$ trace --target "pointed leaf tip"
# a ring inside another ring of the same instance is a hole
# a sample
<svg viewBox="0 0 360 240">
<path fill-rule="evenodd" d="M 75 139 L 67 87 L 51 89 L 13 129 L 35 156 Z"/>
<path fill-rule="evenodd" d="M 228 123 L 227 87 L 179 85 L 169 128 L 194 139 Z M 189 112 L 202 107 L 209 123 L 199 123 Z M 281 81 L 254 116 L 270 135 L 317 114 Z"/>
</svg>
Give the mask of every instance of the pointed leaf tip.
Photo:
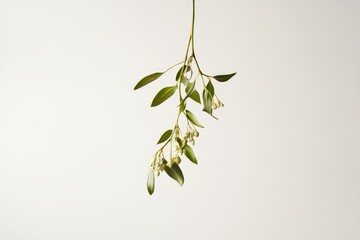
<svg viewBox="0 0 360 240">
<path fill-rule="evenodd" d="M 169 139 L 171 135 L 173 130 L 172 129 L 168 129 L 170 130 L 165 131 L 162 135 L 157 143 L 158 144 L 162 143 Z"/>
<path fill-rule="evenodd" d="M 207 112 L 208 114 L 212 115 L 212 101 L 213 97 L 210 92 L 206 89 L 204 88 L 202 96 L 203 98 L 203 111 Z"/>
<path fill-rule="evenodd" d="M 175 92 L 177 88 L 177 86 L 169 86 L 171 87 L 166 87 L 162 89 L 157 93 L 152 102 L 151 107 L 157 106 L 164 102 L 165 101 L 172 96 Z"/>
<path fill-rule="evenodd" d="M 136 90 L 154 81 L 160 77 L 163 73 L 164 72 L 158 72 L 151 74 L 147 76 L 146 76 L 139 81 L 134 88 L 134 90 Z"/>
<path fill-rule="evenodd" d="M 167 165 L 165 168 L 165 172 L 172 178 L 179 183 L 180 186 L 182 186 L 184 182 L 184 177 L 182 172 L 178 164 L 174 163 L 170 169 Z"/>
<path fill-rule="evenodd" d="M 199 93 L 195 88 L 194 91 L 191 93 L 190 98 L 196 102 L 200 104 L 201 104 L 200 95 Z"/>
<path fill-rule="evenodd" d="M 196 114 L 194 114 L 188 110 L 186 110 L 186 117 L 195 125 L 201 128 L 204 128 L 203 124 L 202 126 L 201 124 L 197 119 L 195 115 Z"/>
<path fill-rule="evenodd" d="M 186 151 L 184 152 L 186 156 L 189 160 L 195 164 L 199 163 L 197 161 L 197 159 L 194 153 L 192 148 L 188 145 L 186 145 L 184 149 Z"/>
<path fill-rule="evenodd" d="M 225 82 L 232 78 L 236 73 L 230 73 L 232 74 L 217 75 L 213 77 L 215 79 L 220 82 Z"/>
<path fill-rule="evenodd" d="M 149 169 L 147 183 L 147 189 L 149 194 L 152 195 L 154 191 L 155 185 L 155 178 L 154 174 L 153 169 Z"/>
</svg>

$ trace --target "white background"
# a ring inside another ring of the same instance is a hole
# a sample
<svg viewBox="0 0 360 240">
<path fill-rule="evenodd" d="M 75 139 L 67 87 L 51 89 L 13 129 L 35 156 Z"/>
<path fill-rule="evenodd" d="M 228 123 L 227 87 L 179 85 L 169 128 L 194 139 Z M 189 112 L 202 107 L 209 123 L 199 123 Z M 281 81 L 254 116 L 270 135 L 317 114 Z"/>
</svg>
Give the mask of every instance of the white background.
<svg viewBox="0 0 360 240">
<path fill-rule="evenodd" d="M 184 57 L 191 22 L 191 1 L 169 0 L 133 1 L 48 1 L 0 0 L 0 240 L 110 239 L 242 239 L 251 240 L 360 239 L 360 2 L 356 0 L 307 0 L 279 1 L 198 0 L 195 40 L 198 58 L 204 71 L 211 75 L 238 71 L 237 75 L 226 84 L 216 84 L 216 90 L 225 107 L 216 113 L 220 120 L 215 120 L 202 113 L 200 106 L 190 105 L 204 126 L 194 148 L 200 163 L 197 167 L 184 159 L 182 165 L 186 182 L 182 188 L 164 174 L 158 179 L 154 196 L 148 196 L 146 189 L 147 170 L 161 133 L 172 126 L 176 118 L 175 98 L 156 108 L 148 107 L 159 88 L 173 84 L 175 70 L 152 84 L 136 92 L 132 90 L 137 81 L 147 74 L 164 70 Z"/>
</svg>

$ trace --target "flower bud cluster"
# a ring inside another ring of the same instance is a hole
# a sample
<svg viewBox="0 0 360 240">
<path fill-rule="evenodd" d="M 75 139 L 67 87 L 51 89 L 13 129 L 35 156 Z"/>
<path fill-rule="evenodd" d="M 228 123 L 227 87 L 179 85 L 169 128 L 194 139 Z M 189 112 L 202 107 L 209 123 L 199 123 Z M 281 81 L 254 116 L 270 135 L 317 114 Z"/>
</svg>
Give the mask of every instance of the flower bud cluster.
<svg viewBox="0 0 360 240">
<path fill-rule="evenodd" d="M 159 176 L 161 171 L 163 171 L 165 168 L 165 160 L 164 156 L 163 151 L 160 151 L 155 154 L 152 164 L 151 162 L 151 167 L 152 167 L 156 175 Z"/>
<path fill-rule="evenodd" d="M 177 143 L 174 151 L 173 149 L 173 151 L 171 155 L 170 161 L 167 164 L 167 166 L 171 168 L 174 163 L 179 164 L 181 163 L 181 159 L 180 157 L 183 153 L 182 149 Z"/>
<path fill-rule="evenodd" d="M 212 102 L 212 107 L 215 111 L 217 108 L 224 107 L 224 104 L 215 96 L 214 95 Z"/>
<path fill-rule="evenodd" d="M 199 136 L 199 132 L 194 128 L 193 128 L 189 125 L 188 124 L 188 129 L 186 133 L 185 134 L 184 139 L 189 142 L 193 145 L 195 144 L 195 142 L 194 138 Z"/>
</svg>

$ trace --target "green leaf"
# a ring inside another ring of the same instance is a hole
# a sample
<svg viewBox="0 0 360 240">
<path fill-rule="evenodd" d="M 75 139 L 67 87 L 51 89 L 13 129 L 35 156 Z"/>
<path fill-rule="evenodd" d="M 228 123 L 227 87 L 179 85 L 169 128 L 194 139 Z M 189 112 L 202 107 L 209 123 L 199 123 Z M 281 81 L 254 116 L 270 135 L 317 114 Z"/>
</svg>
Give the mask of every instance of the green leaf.
<svg viewBox="0 0 360 240">
<path fill-rule="evenodd" d="M 150 168 L 148 174 L 147 185 L 147 189 L 150 195 L 152 195 L 154 191 L 155 185 L 155 178 L 154 174 L 153 169 Z"/>
<path fill-rule="evenodd" d="M 191 78 L 193 73 L 193 72 L 190 65 L 185 65 L 181 67 L 178 71 L 176 75 L 176 80 L 177 82 L 180 78 L 180 82 L 186 86 Z M 189 78 L 188 79 L 186 75 L 187 73 L 188 72 L 191 71 L 191 74 Z"/>
<path fill-rule="evenodd" d="M 184 177 L 182 172 L 178 164 L 174 163 L 170 169 L 168 166 L 165 167 L 165 171 L 169 176 L 175 180 L 182 186 L 184 182 Z"/>
<path fill-rule="evenodd" d="M 192 91 L 195 87 L 195 81 L 193 82 L 189 82 L 185 89 L 185 92 L 188 93 L 192 92 Z"/>
<path fill-rule="evenodd" d="M 186 87 L 185 90 L 185 91 L 187 94 L 183 100 L 184 101 L 190 96 L 195 87 L 195 82 L 189 82 Z"/>
<path fill-rule="evenodd" d="M 163 75 L 164 72 L 157 72 L 152 74 L 151 74 L 141 79 L 134 88 L 134 90 L 138 89 L 154 81 L 159 78 L 159 77 Z"/>
<path fill-rule="evenodd" d="M 189 145 L 186 145 L 184 149 L 186 151 L 184 152 L 187 158 L 192 162 L 196 164 L 198 163 L 197 160 L 197 159 L 192 149 Z"/>
<path fill-rule="evenodd" d="M 198 91 L 195 89 L 194 89 L 192 93 L 191 93 L 189 97 L 196 102 L 200 104 L 201 104 L 200 96 Z"/>
<path fill-rule="evenodd" d="M 213 84 L 212 84 L 210 80 L 206 86 L 207 91 L 208 90 L 212 97 L 213 95 L 214 97 L 215 92 Z"/>
<path fill-rule="evenodd" d="M 185 146 L 186 142 L 186 141 L 183 140 L 178 137 L 177 136 L 176 140 L 180 147 L 183 148 Z"/>
<path fill-rule="evenodd" d="M 220 82 L 225 82 L 227 81 L 235 75 L 237 73 L 230 73 L 232 74 L 218 75 L 214 76 L 213 78 Z"/>
<path fill-rule="evenodd" d="M 181 72 L 182 74 L 183 75 L 191 70 L 191 67 L 188 65 L 183 65 L 178 71 L 176 75 L 176 80 L 177 80 L 180 78 Z"/>
<path fill-rule="evenodd" d="M 202 96 L 203 98 L 203 111 L 207 112 L 208 114 L 212 115 L 212 98 L 213 98 L 207 89 L 204 89 L 203 92 Z"/>
<path fill-rule="evenodd" d="M 203 92 L 203 109 L 201 109 L 205 112 L 206 112 L 214 118 L 217 119 L 219 119 L 214 116 L 213 116 L 212 112 L 213 112 L 212 106 L 212 102 L 213 96 L 211 96 L 211 95 L 207 89 L 204 89 Z"/>
<path fill-rule="evenodd" d="M 171 135 L 173 130 L 172 129 L 168 129 L 170 130 L 165 131 L 162 135 L 157 143 L 158 144 L 162 143 L 169 139 Z"/>
<path fill-rule="evenodd" d="M 187 94 L 185 98 L 183 99 L 185 100 L 189 97 L 200 104 L 201 104 L 200 96 L 196 89 L 195 88 L 196 84 L 195 80 L 194 82 L 189 82 L 185 89 L 185 91 Z"/>
<path fill-rule="evenodd" d="M 180 105 L 179 108 L 179 112 L 181 112 L 185 110 L 186 106 L 186 101 L 184 100 L 182 100 Z"/>
<path fill-rule="evenodd" d="M 191 67 L 192 66 L 189 66 L 190 70 L 190 76 L 187 76 L 186 73 L 184 75 L 187 80 L 190 80 L 191 79 L 193 75 L 193 71 Z M 185 83 L 185 85 L 186 85 L 186 84 Z"/>
<path fill-rule="evenodd" d="M 160 90 L 154 98 L 152 102 L 151 107 L 157 106 L 164 102 L 165 101 L 172 96 L 175 92 L 177 88 L 177 86 L 169 86 L 171 87 L 166 87 Z"/>
<path fill-rule="evenodd" d="M 189 120 L 195 125 L 199 127 L 204 128 L 197 119 L 195 115 L 191 112 L 187 110 L 186 111 L 186 115 Z"/>
</svg>

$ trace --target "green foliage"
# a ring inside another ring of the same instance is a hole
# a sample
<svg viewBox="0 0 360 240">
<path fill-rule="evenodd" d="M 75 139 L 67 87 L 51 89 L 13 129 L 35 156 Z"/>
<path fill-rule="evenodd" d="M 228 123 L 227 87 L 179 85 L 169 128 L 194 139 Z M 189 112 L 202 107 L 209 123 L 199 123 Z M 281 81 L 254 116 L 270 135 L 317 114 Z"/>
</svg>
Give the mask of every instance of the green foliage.
<svg viewBox="0 0 360 240">
<path fill-rule="evenodd" d="M 182 100 L 180 105 L 179 108 L 179 112 L 183 112 L 186 108 L 186 101 L 184 100 Z"/>
<path fill-rule="evenodd" d="M 159 77 L 163 75 L 163 72 L 158 72 L 151 74 L 147 76 L 140 80 L 134 88 L 134 90 L 138 89 L 154 81 L 159 78 Z"/>
<path fill-rule="evenodd" d="M 206 89 L 204 87 L 202 98 L 203 96 L 203 111 L 207 112 L 208 114 L 212 115 L 212 96 L 210 92 Z"/>
<path fill-rule="evenodd" d="M 178 71 L 176 75 L 176 81 L 181 80 L 179 81 L 185 85 L 187 84 L 189 79 L 186 76 L 186 74 L 190 71 L 192 71 L 191 66 L 187 65 L 185 65 L 181 67 Z"/>
<path fill-rule="evenodd" d="M 232 78 L 236 73 L 212 76 L 204 73 L 201 69 L 195 54 L 194 43 L 195 0 L 193 0 L 193 10 L 191 31 L 185 54 L 184 60 L 172 66 L 163 72 L 156 72 L 141 79 L 134 88 L 134 90 L 138 89 L 156 80 L 168 71 L 181 64 L 181 66 L 176 72 L 175 78 L 176 82 L 175 86 L 168 86 L 161 89 L 155 96 L 151 104 L 151 108 L 157 106 L 163 103 L 177 92 L 179 103 L 177 104 L 178 110 L 174 127 L 165 131 L 158 140 L 157 144 L 163 144 L 155 154 L 150 166 L 147 182 L 147 188 L 150 195 L 153 194 L 155 187 L 155 175 L 158 176 L 164 171 L 181 186 L 184 184 L 184 177 L 180 166 L 181 160 L 181 156 L 185 155 L 192 163 L 197 164 L 198 162 L 193 149 L 190 145 L 195 145 L 195 140 L 199 135 L 197 128 L 204 128 L 197 118 L 195 114 L 188 109 L 187 100 L 190 99 L 202 105 L 202 110 L 217 119 L 213 116 L 213 112 L 224 105 L 219 99 L 215 91 L 214 80 L 221 82 L 225 82 Z M 197 89 L 196 82 L 201 81 L 203 86 L 202 88 L 202 101 L 199 93 L 201 89 Z M 180 119 L 183 119 L 187 126 L 182 126 Z M 165 158 L 164 150 L 170 153 Z M 160 119 L 167 116 L 163 115 Z"/>
<path fill-rule="evenodd" d="M 195 86 L 195 82 L 188 82 L 185 89 L 186 95 L 184 99 L 183 98 L 182 103 L 186 101 L 186 99 L 190 97 L 190 96 L 194 90 Z"/>
<path fill-rule="evenodd" d="M 157 143 L 158 144 L 162 143 L 166 141 L 171 137 L 173 131 L 174 130 L 170 129 L 166 131 L 162 134 L 162 135 Z"/>
<path fill-rule="evenodd" d="M 189 82 L 186 87 L 185 90 L 186 94 L 187 94 L 185 98 L 186 100 L 189 97 L 196 102 L 200 104 L 201 104 L 200 96 L 197 90 L 195 89 L 196 85 L 196 81 L 192 82 Z"/>
<path fill-rule="evenodd" d="M 186 141 L 181 139 L 181 138 L 178 137 L 175 139 L 179 145 L 180 148 L 183 148 L 185 146 L 186 142 Z"/>
<path fill-rule="evenodd" d="M 195 125 L 201 128 L 204 128 L 197 119 L 195 115 L 196 114 L 194 114 L 188 110 L 186 110 L 186 116 L 188 119 L 189 120 Z"/>
<path fill-rule="evenodd" d="M 162 89 L 157 93 L 152 102 L 151 107 L 157 106 L 159 105 L 171 97 L 175 92 L 177 88 L 176 86 L 169 86 L 171 87 L 166 87 Z"/>
<path fill-rule="evenodd" d="M 152 195 L 154 191 L 155 185 L 155 178 L 153 169 L 149 169 L 148 173 L 147 186 L 148 191 L 150 195 Z"/>
<path fill-rule="evenodd" d="M 187 144 L 184 148 L 185 152 L 185 156 L 192 162 L 196 164 L 198 163 L 197 160 L 197 159 L 194 153 L 192 148 L 188 145 Z"/>
<path fill-rule="evenodd" d="M 200 96 L 198 91 L 195 89 L 194 89 L 190 95 L 189 97 L 196 102 L 200 104 L 201 104 Z"/>
<path fill-rule="evenodd" d="M 220 82 L 225 82 L 232 78 L 236 73 L 230 73 L 232 74 L 221 75 L 217 75 L 213 77 L 215 79 Z"/>
<path fill-rule="evenodd" d="M 168 175 L 170 177 L 179 183 L 180 186 L 182 186 L 184 182 L 184 177 L 181 169 L 178 164 L 174 163 L 171 167 L 166 166 L 165 169 L 165 171 Z"/>
<path fill-rule="evenodd" d="M 214 96 L 215 92 L 215 90 L 213 84 L 211 82 L 210 80 L 206 86 L 206 90 L 207 89 L 211 96 L 212 98 Z"/>
</svg>

